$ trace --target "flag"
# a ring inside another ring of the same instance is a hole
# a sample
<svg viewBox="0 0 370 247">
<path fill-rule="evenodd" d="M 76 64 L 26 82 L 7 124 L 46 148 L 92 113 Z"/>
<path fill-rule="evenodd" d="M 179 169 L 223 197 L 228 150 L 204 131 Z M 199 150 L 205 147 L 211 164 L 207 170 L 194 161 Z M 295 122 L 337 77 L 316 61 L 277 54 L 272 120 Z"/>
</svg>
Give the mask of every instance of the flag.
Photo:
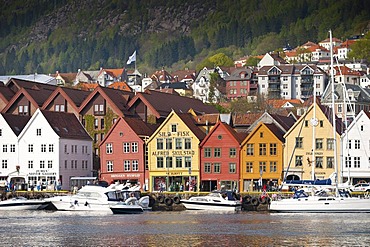
<svg viewBox="0 0 370 247">
<path fill-rule="evenodd" d="M 132 62 L 136 61 L 136 49 L 134 52 L 129 58 L 127 62 L 127 65 L 131 64 Z"/>
</svg>

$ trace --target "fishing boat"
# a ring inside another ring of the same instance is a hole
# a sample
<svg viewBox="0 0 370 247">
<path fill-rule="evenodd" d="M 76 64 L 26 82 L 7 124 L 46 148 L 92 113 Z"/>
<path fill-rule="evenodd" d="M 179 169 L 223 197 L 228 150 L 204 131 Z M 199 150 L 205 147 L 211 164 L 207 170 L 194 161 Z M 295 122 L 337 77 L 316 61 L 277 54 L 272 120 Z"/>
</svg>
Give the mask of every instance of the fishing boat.
<svg viewBox="0 0 370 247">
<path fill-rule="evenodd" d="M 231 191 L 214 191 L 205 196 L 195 196 L 188 199 L 181 199 L 180 202 L 184 205 L 186 209 L 193 210 L 206 210 L 229 211 L 237 211 L 241 210 L 242 203 L 236 199 L 234 193 Z"/>
<path fill-rule="evenodd" d="M 345 193 L 345 191 L 339 189 L 338 176 L 335 176 L 335 186 L 328 190 L 332 192 L 332 194 L 328 193 L 320 194 L 316 193 L 312 195 L 305 193 L 296 194 L 291 198 L 279 199 L 273 200 L 269 206 L 269 210 L 275 212 L 331 212 L 339 213 L 370 212 L 370 199 L 367 197 L 351 197 L 349 193 Z M 331 56 L 331 69 L 332 103 L 332 116 L 333 123 L 332 123 L 334 139 L 334 156 L 336 156 L 335 134 L 336 130 L 334 104 L 334 85 L 333 58 L 332 35 L 330 30 Z M 338 174 L 338 165 L 334 157 L 334 162 L 335 174 Z"/>
<path fill-rule="evenodd" d="M 38 199 L 28 199 L 24 197 L 19 196 L 2 201 L 0 201 L 0 211 L 5 210 L 36 210 L 45 208 L 48 204 L 46 201 Z"/>
</svg>

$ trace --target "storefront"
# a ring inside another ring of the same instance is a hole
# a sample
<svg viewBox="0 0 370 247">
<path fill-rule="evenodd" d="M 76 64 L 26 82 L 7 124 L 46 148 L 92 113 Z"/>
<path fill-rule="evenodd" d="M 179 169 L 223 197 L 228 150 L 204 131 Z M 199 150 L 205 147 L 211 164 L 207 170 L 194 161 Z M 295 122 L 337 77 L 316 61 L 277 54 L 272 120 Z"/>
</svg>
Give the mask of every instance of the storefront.
<svg viewBox="0 0 370 247">
<path fill-rule="evenodd" d="M 198 189 L 198 177 L 196 176 L 184 176 L 177 174 L 171 173 L 167 176 L 168 175 L 160 176 L 153 176 L 151 180 L 152 182 L 152 191 L 169 191 L 173 192 L 178 191 L 197 191 Z"/>
</svg>

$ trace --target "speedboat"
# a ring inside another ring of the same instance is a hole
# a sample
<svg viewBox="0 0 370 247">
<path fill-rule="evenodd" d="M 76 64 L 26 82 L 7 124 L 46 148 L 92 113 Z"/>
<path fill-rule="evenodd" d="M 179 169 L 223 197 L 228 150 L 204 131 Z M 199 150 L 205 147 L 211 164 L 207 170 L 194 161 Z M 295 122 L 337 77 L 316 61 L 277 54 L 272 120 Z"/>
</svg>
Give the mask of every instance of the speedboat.
<svg viewBox="0 0 370 247">
<path fill-rule="evenodd" d="M 75 195 L 63 196 L 57 196 L 50 198 L 44 199 L 49 202 L 50 202 L 54 205 L 57 210 L 66 211 L 110 211 L 110 206 L 114 205 L 123 200 L 120 187 L 118 186 L 103 187 L 95 185 L 84 185 Z"/>
<path fill-rule="evenodd" d="M 45 208 L 48 204 L 46 201 L 37 199 L 28 199 L 24 197 L 15 197 L 7 200 L 1 201 L 0 202 L 0 210 L 36 210 Z"/>
<path fill-rule="evenodd" d="M 186 209 L 193 210 L 208 210 L 231 211 L 237 211 L 241 210 L 242 203 L 235 198 L 235 194 L 231 191 L 214 191 L 205 196 L 198 196 L 192 197 L 188 199 L 181 199 L 180 202 L 184 205 Z"/>
<path fill-rule="evenodd" d="M 123 202 L 120 202 L 112 206 L 110 206 L 111 211 L 115 214 L 137 214 L 142 213 L 146 210 L 149 210 L 149 196 L 145 196 L 138 199 L 134 196 L 131 196 Z"/>
</svg>

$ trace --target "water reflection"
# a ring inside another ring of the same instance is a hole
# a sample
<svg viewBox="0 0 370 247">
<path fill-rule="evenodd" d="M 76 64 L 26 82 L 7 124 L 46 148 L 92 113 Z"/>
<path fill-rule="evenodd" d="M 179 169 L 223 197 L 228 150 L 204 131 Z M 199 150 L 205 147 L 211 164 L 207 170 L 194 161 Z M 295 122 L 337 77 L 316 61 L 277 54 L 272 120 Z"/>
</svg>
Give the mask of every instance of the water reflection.
<svg viewBox="0 0 370 247">
<path fill-rule="evenodd" d="M 370 220 L 369 214 L 278 214 L 242 212 L 238 213 L 220 213 L 187 211 L 177 212 L 150 212 L 139 215 L 118 215 L 90 213 L 33 211 L 26 211 L 22 212 L 5 212 L 0 215 L 0 221 L 3 227 L 0 228 L 0 245 L 35 246 L 350 246 L 364 246 L 369 244 Z"/>
</svg>

